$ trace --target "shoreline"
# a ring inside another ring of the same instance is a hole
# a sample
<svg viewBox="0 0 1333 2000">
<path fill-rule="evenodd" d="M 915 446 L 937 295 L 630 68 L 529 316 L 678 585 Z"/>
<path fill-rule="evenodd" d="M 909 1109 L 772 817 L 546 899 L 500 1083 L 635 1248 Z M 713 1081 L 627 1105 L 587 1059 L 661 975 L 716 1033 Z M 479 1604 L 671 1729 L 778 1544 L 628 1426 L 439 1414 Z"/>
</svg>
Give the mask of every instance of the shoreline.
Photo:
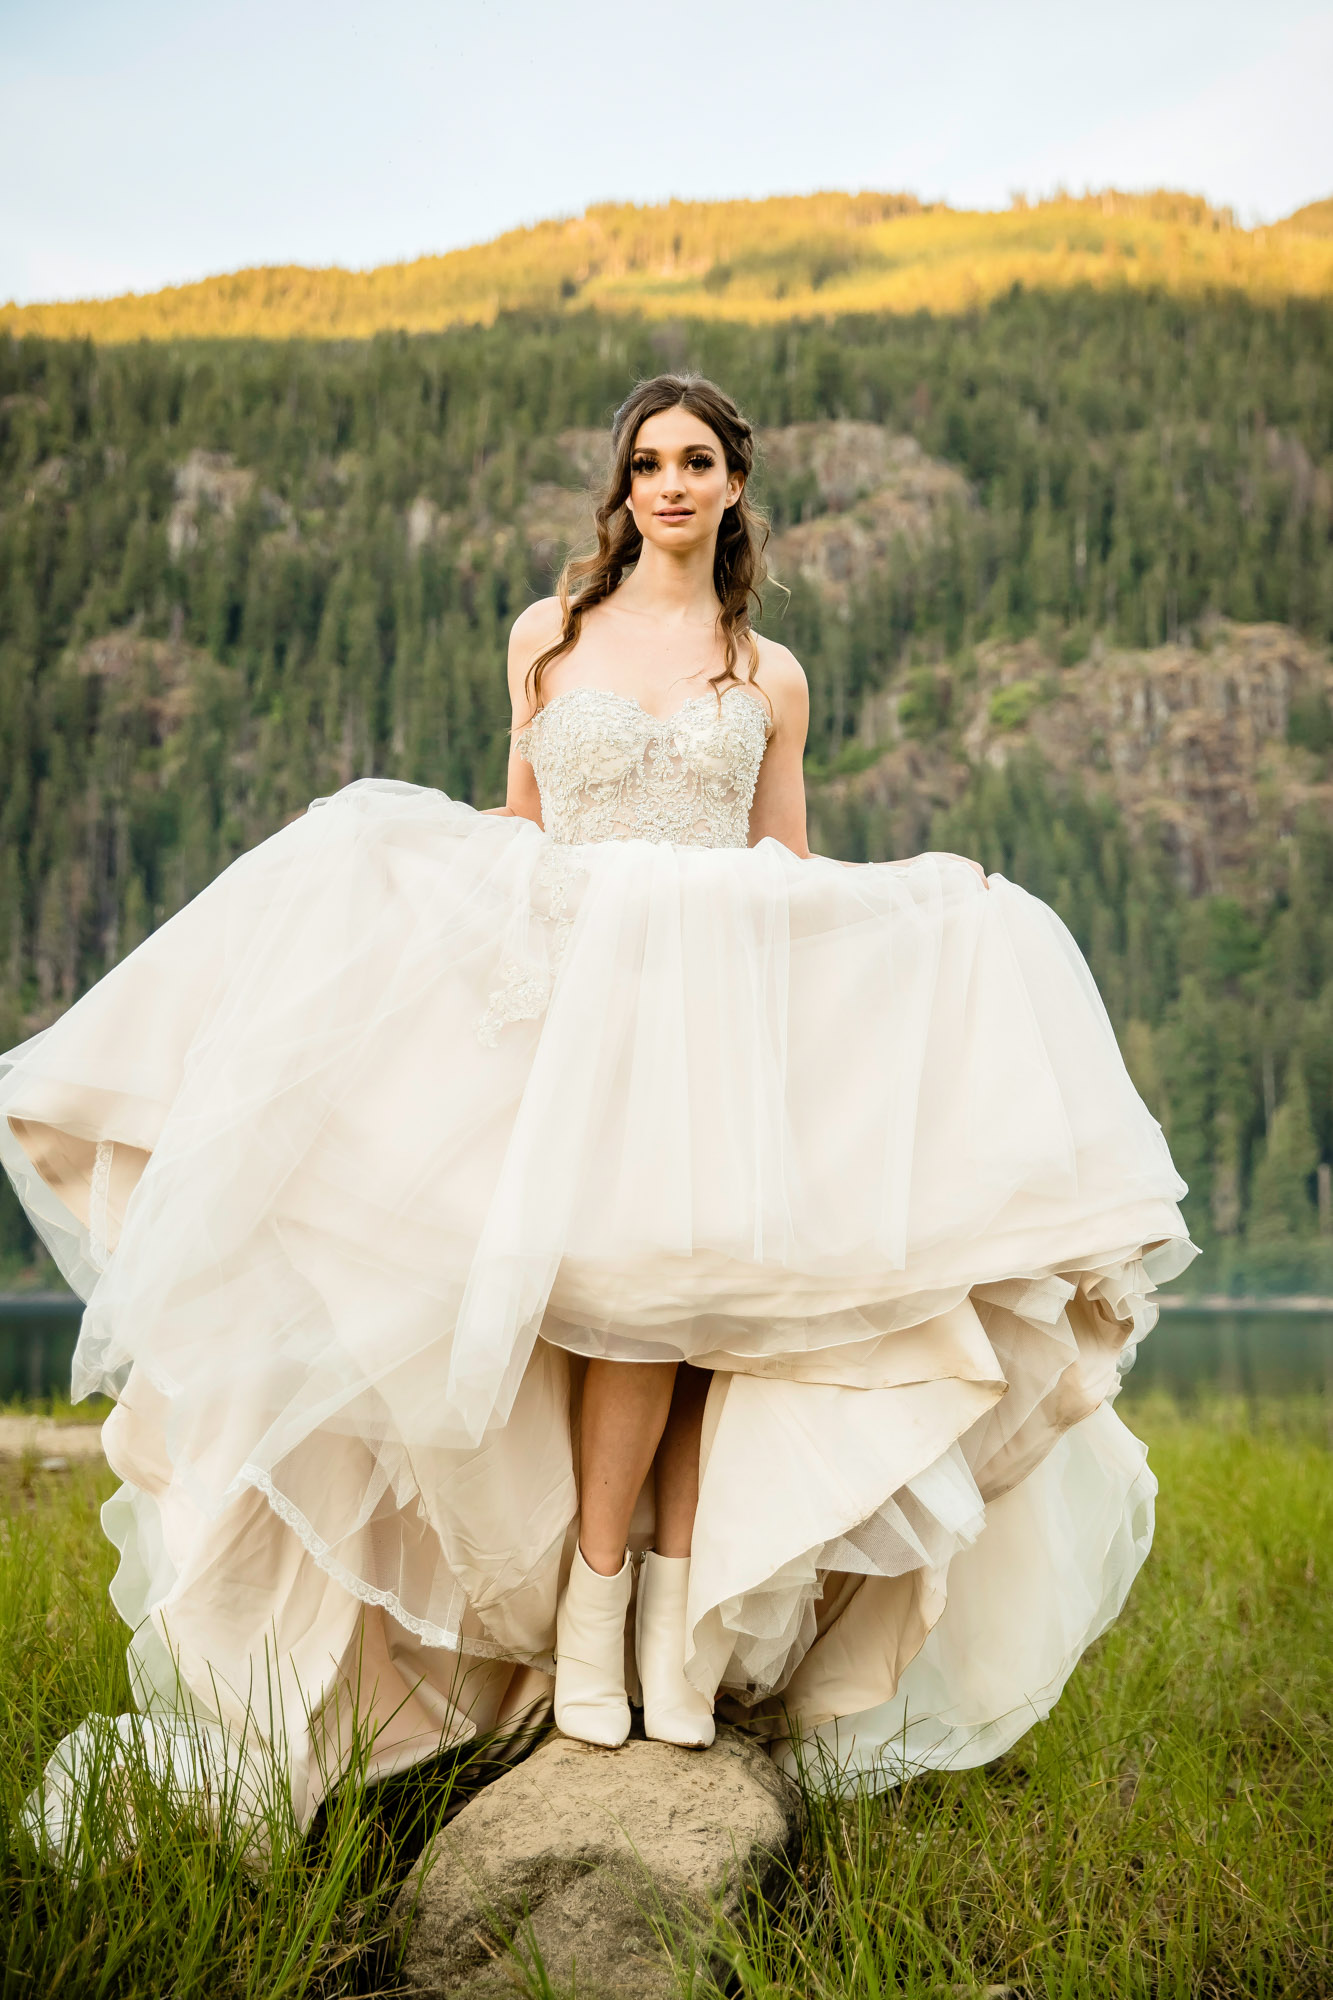
<svg viewBox="0 0 1333 2000">
<path fill-rule="evenodd" d="M 1162 1312 L 1194 1312 L 1208 1315 L 1274 1313 L 1333 1315 L 1333 1297 L 1315 1294 L 1236 1295 L 1209 1293 L 1194 1295 L 1164 1292 L 1154 1300 Z M 84 1305 L 73 1293 L 12 1291 L 0 1293 L 0 1318 L 61 1318 L 81 1314 Z"/>
<path fill-rule="evenodd" d="M 1269 1296 L 1215 1294 L 1183 1295 L 1167 1292 L 1154 1300 L 1163 1312 L 1180 1311 L 1211 1315 L 1277 1313 L 1313 1315 L 1333 1315 L 1333 1298 L 1315 1294 L 1273 1295 Z"/>
</svg>

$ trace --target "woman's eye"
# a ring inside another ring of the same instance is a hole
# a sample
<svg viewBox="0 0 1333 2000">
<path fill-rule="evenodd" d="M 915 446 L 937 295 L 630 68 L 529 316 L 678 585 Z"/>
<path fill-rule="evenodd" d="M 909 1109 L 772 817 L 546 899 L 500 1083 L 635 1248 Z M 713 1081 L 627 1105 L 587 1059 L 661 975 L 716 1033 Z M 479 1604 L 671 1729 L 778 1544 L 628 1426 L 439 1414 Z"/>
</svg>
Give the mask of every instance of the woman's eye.
<svg viewBox="0 0 1333 2000">
<path fill-rule="evenodd" d="M 644 458 L 639 458 L 632 461 L 632 471 L 636 474 L 642 474 L 650 472 L 656 469 L 656 460 Z"/>
<path fill-rule="evenodd" d="M 695 454 L 688 462 L 691 469 L 697 472 L 701 472 L 710 469 L 713 463 L 712 458 L 704 454 Z"/>
</svg>

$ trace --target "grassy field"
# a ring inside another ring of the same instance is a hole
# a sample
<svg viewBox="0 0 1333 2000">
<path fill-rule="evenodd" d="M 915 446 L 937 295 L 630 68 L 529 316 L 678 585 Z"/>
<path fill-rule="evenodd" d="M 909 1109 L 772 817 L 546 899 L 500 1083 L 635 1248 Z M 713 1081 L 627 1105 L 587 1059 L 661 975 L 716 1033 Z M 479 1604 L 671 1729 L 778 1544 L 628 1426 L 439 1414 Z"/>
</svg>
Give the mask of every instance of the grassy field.
<svg viewBox="0 0 1333 2000">
<path fill-rule="evenodd" d="M 682 1993 L 868 2000 L 944 1994 L 1070 2000 L 1075 1996 L 1317 1996 L 1333 1994 L 1333 1467 L 1326 1404 L 1292 1400 L 1246 1411 L 1222 1404 L 1189 1412 L 1150 1398 L 1131 1411 L 1162 1482 L 1157 1546 L 1123 1620 L 1088 1658 L 1052 1719 L 985 1771 L 926 1777 L 885 1798 L 812 1799 L 809 1840 L 785 1904 L 717 1937 L 719 1978 L 682 1971 Z M 109 1564 L 95 1513 L 111 1482 L 101 1469 L 56 1473 L 13 1462 L 0 1469 L 0 1874 L 5 1941 L 3 1995 L 270 1999 L 395 1991 L 388 1904 L 456 1786 L 476 1777 L 434 1766 L 375 1791 L 350 1782 L 302 1841 L 274 1810 L 267 1870 L 251 1866 L 222 1801 L 215 1824 L 156 1797 L 142 1772 L 129 1778 L 144 1830 L 136 1845 L 109 1840 L 73 1880 L 40 1865 L 18 1813 L 54 1742 L 87 1713 L 127 1707 L 122 1631 L 105 1598 Z"/>
</svg>

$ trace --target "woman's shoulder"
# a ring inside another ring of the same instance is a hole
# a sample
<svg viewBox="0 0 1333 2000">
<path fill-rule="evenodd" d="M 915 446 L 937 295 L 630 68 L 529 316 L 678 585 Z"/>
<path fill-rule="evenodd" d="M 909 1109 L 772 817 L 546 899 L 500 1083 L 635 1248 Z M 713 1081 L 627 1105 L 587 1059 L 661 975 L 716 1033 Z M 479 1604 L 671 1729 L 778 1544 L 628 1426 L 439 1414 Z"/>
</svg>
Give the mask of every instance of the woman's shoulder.
<svg viewBox="0 0 1333 2000">
<path fill-rule="evenodd" d="M 754 631 L 753 637 L 759 653 L 758 672 L 778 686 L 806 685 L 804 670 L 789 648 Z"/>
<path fill-rule="evenodd" d="M 517 615 L 510 629 L 508 649 L 507 675 L 516 728 L 527 725 L 535 712 L 529 678 L 533 666 L 540 656 L 561 639 L 563 631 L 563 612 L 558 598 L 548 597 L 536 601 Z"/>
<path fill-rule="evenodd" d="M 808 683 L 803 669 L 793 653 L 784 645 L 755 633 L 754 638 L 759 653 L 753 680 L 774 705 L 775 721 L 784 712 L 799 711 L 802 716 L 808 713 Z"/>
<path fill-rule="evenodd" d="M 523 651 L 533 658 L 560 637 L 563 629 L 563 611 L 558 597 L 550 596 L 535 601 L 518 614 L 510 629 L 510 650 L 512 659 L 516 651 Z"/>
</svg>

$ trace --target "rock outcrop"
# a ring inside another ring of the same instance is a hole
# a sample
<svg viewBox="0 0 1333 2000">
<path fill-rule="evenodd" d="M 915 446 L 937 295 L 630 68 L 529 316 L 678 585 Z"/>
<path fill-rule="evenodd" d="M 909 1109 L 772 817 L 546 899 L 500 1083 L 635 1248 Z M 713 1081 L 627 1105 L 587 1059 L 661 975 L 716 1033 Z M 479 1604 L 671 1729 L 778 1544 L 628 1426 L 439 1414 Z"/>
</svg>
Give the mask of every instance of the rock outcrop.
<svg viewBox="0 0 1333 2000">
<path fill-rule="evenodd" d="M 862 771 L 812 787 L 811 805 L 817 824 L 823 804 L 856 799 L 892 816 L 896 852 L 913 852 L 930 842 L 932 816 L 961 798 L 978 763 L 1000 767 L 1035 750 L 1050 770 L 1086 791 L 1112 795 L 1134 833 L 1159 842 L 1186 894 L 1243 893 L 1261 879 L 1307 808 L 1333 819 L 1333 664 L 1327 651 L 1281 625 L 1233 625 L 1218 619 L 1192 640 L 1143 650 L 1113 648 L 1096 639 L 1086 659 L 1062 666 L 1036 639 L 982 644 L 967 661 L 916 670 L 865 698 L 858 735 L 870 758 Z M 922 680 L 935 683 L 933 729 L 919 724 Z"/>
<path fill-rule="evenodd" d="M 175 639 L 151 639 L 122 628 L 91 640 L 70 660 L 71 669 L 79 678 L 98 682 L 104 721 L 116 721 L 134 741 L 160 746 L 179 733 L 190 713 L 207 697 L 240 700 L 242 683 L 235 670 L 219 663 L 211 654 Z M 151 784 L 154 773 L 139 771 L 133 780 L 140 790 Z"/>
<path fill-rule="evenodd" d="M 232 454 L 194 449 L 177 467 L 174 480 L 175 500 L 167 520 L 166 535 L 170 555 L 177 560 L 196 547 L 211 521 L 226 526 L 255 492 L 257 483 L 255 471 L 237 464 Z M 292 528 L 294 520 L 290 507 L 264 488 L 260 494 L 266 525 Z"/>
<path fill-rule="evenodd" d="M 927 455 L 916 440 L 871 422 L 836 420 L 799 423 L 760 432 L 756 492 L 761 498 L 766 486 L 801 487 L 810 515 L 777 532 L 768 546 L 769 567 L 784 582 L 799 574 L 838 602 L 886 561 L 897 540 L 917 548 L 934 534 L 952 507 L 973 505 L 972 489 L 957 470 Z M 542 444 L 548 459 L 558 453 L 585 484 L 577 485 L 539 478 L 529 489 L 519 514 L 524 537 L 539 560 L 554 572 L 572 547 L 590 543 L 594 531 L 590 496 L 609 464 L 609 434 L 593 430 L 569 430 Z"/>
<path fill-rule="evenodd" d="M 712 1749 L 701 1753 L 638 1739 L 613 1752 L 555 1735 L 473 1800 L 441 1833 L 426 1864 L 416 1869 L 400 1893 L 396 1918 L 409 1929 L 403 1969 L 406 1991 L 422 2000 L 496 2000 L 517 1990 L 513 1950 L 535 1968 L 538 1959 L 557 1993 L 575 1988 L 581 2000 L 666 2000 L 680 1991 L 662 1940 L 664 1933 L 702 1943 L 712 1909 L 735 1915 L 746 1896 L 778 1890 L 799 1833 L 799 1796 L 760 1747 L 733 1729 L 722 1728 Z"/>
<path fill-rule="evenodd" d="M 1301 744 L 1303 718 L 1310 734 L 1320 734 L 1333 697 L 1333 669 L 1325 652 L 1281 625 L 1232 625 L 1219 621 L 1197 641 L 1138 651 L 1097 647 L 1084 662 L 1054 670 L 1035 644 L 978 649 L 979 682 L 960 735 L 972 759 L 1002 764 L 1021 743 L 1030 743 L 1054 767 L 1113 793 L 1133 829 L 1154 827 L 1187 894 L 1211 893 L 1240 886 L 1259 854 L 1291 834 L 1301 807 L 1312 804 L 1333 815 L 1333 789 L 1325 758 Z"/>
<path fill-rule="evenodd" d="M 953 509 L 973 506 L 975 498 L 966 479 L 954 468 L 927 455 L 916 440 L 873 423 L 843 420 L 792 425 L 760 434 L 761 459 L 771 478 L 789 483 L 805 474 L 823 511 L 776 534 L 768 550 L 769 568 L 783 582 L 799 574 L 833 602 L 839 602 L 886 562 L 897 541 L 918 549 L 938 531 Z"/>
<path fill-rule="evenodd" d="M 525 539 L 537 560 L 555 576 L 572 550 L 590 551 L 596 544 L 592 504 L 588 490 L 540 481 L 531 488 L 523 504 L 520 517 Z"/>
</svg>

